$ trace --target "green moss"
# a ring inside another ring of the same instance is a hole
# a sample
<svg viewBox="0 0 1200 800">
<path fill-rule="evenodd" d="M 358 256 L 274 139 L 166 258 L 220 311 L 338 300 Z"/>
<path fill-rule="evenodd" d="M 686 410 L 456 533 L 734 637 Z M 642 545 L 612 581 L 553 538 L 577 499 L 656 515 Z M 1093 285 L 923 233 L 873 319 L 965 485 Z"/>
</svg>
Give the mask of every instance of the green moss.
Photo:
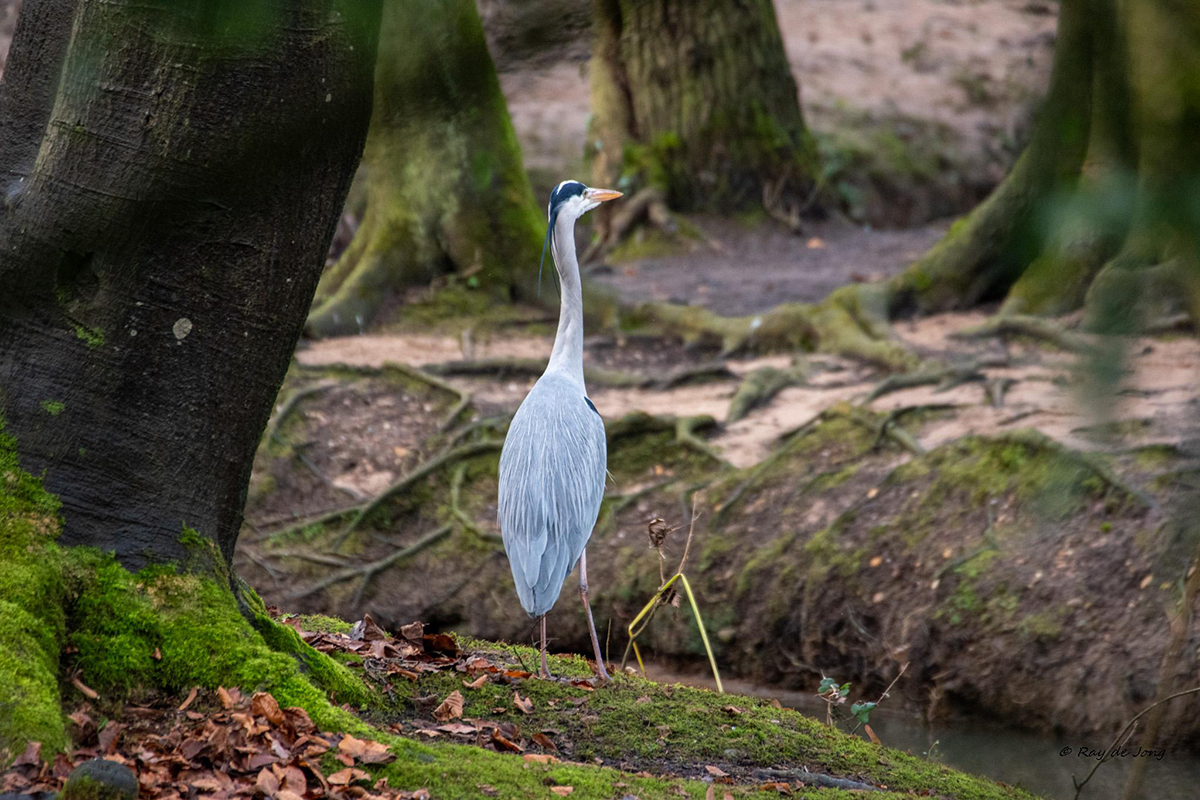
<svg viewBox="0 0 1200 800">
<path fill-rule="evenodd" d="M 89 349 L 94 349 L 101 346 L 105 343 L 105 337 L 102 331 L 98 329 L 88 328 L 81 325 L 75 325 L 74 329 L 77 337 L 85 343 Z"/>
<path fill-rule="evenodd" d="M 66 745 L 58 682 L 60 650 L 65 631 L 60 576 L 59 549 L 54 541 L 59 531 L 58 500 L 43 489 L 40 480 L 19 469 L 15 440 L 3 432 L 3 421 L 0 417 L 0 770 L 23 751 L 27 740 L 41 741 L 46 754 L 62 751 Z"/>
<path fill-rule="evenodd" d="M 354 628 L 352 624 L 337 618 L 318 614 L 311 615 L 300 615 L 299 619 L 304 630 L 309 631 L 347 634 Z"/>
<path fill-rule="evenodd" d="M 39 404 L 44 411 L 52 416 L 59 416 L 65 409 L 65 403 L 60 401 L 48 400 L 42 400 Z"/>
</svg>

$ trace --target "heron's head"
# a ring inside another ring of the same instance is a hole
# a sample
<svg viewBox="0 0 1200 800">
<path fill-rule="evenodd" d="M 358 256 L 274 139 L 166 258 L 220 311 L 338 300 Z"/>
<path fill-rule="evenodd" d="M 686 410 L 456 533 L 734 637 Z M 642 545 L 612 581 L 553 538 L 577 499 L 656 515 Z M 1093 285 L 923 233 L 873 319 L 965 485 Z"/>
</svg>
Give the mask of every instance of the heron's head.
<svg viewBox="0 0 1200 800">
<path fill-rule="evenodd" d="M 555 244 L 556 223 L 561 219 L 573 224 L 580 216 L 604 202 L 623 196 L 621 192 L 607 189 L 590 188 L 575 180 L 565 180 L 552 191 L 548 207 L 548 226 L 542 256 L 542 263 L 539 267 L 539 286 L 542 266 L 544 262 L 546 248 Z"/>
</svg>

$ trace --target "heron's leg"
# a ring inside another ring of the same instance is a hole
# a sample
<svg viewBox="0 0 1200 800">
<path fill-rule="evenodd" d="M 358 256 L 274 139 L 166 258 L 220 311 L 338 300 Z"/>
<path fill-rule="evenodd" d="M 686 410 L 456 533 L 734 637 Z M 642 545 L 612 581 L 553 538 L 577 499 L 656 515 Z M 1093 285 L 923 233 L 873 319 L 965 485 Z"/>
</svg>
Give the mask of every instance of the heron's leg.
<svg viewBox="0 0 1200 800">
<path fill-rule="evenodd" d="M 594 623 L 589 600 L 589 593 L 586 568 L 586 550 L 581 554 L 580 563 L 580 595 L 585 609 L 589 631 L 594 650 L 596 663 L 600 677 L 605 681 L 609 680 L 609 675 L 605 666 Z"/>
<path fill-rule="evenodd" d="M 541 640 L 540 644 L 541 656 L 541 666 L 540 677 L 549 679 L 551 675 L 548 668 L 547 653 L 546 614 L 543 614 L 541 618 Z"/>
</svg>

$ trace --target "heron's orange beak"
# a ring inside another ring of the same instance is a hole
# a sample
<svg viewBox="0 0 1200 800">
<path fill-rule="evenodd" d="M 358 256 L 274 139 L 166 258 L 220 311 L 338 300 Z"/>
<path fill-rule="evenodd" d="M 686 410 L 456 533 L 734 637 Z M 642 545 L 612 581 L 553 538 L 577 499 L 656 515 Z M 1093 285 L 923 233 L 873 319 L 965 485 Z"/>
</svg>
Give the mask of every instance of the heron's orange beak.
<svg viewBox="0 0 1200 800">
<path fill-rule="evenodd" d="M 598 202 L 606 202 L 620 197 L 624 194 L 618 191 L 606 189 L 590 188 L 588 192 L 589 199 Z"/>
</svg>

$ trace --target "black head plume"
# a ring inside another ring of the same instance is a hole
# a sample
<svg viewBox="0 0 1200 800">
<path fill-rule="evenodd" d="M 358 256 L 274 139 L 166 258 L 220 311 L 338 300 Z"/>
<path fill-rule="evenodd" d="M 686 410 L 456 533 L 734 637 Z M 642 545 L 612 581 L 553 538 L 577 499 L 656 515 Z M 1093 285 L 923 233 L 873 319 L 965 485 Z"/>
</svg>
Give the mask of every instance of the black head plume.
<svg viewBox="0 0 1200 800">
<path fill-rule="evenodd" d="M 539 265 L 538 286 L 538 292 L 540 297 L 541 278 L 547 249 L 551 247 L 557 218 L 563 204 L 572 197 L 582 195 L 586 189 L 585 185 L 573 180 L 567 180 L 559 184 L 552 192 L 548 206 L 548 226 Z"/>
</svg>

